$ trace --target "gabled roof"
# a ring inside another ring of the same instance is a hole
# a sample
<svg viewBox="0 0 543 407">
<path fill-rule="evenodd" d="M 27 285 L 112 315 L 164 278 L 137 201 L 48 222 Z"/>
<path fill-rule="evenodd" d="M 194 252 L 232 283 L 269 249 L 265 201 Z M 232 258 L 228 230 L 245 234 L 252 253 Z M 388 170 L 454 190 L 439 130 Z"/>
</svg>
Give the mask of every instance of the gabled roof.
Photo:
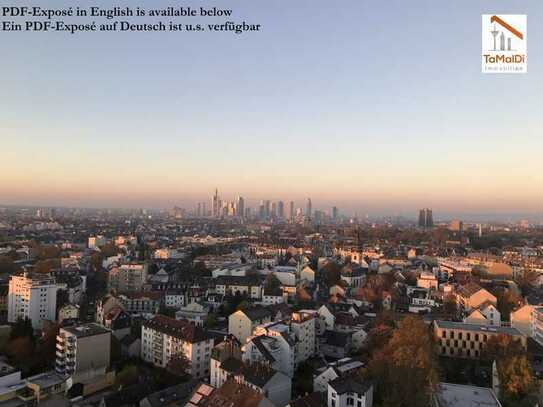
<svg viewBox="0 0 543 407">
<path fill-rule="evenodd" d="M 257 321 L 269 317 L 271 318 L 272 314 L 272 312 L 269 308 L 261 306 L 253 306 L 255 307 L 248 308 L 241 311 L 242 312 L 252 321 Z"/>
<path fill-rule="evenodd" d="M 349 376 L 344 377 L 340 377 L 328 383 L 338 394 L 350 393 L 365 394 L 372 386 L 371 382 L 365 381 L 361 379 L 356 378 Z"/>
<path fill-rule="evenodd" d="M 184 320 L 178 320 L 159 314 L 150 320 L 143 323 L 143 326 L 166 334 L 185 341 L 192 343 L 200 342 L 211 339 L 211 336 L 204 330 Z"/>
<path fill-rule="evenodd" d="M 207 407 L 217 407 L 221 406 L 226 407 L 257 407 L 264 398 L 264 395 L 256 391 L 245 385 L 237 383 L 233 380 L 228 380 L 218 389 L 214 391 L 204 403 L 203 405 Z"/>
<path fill-rule="evenodd" d="M 471 282 L 463 286 L 458 290 L 458 294 L 465 298 L 468 298 L 475 294 L 483 288 L 477 284 L 473 282 Z"/>
</svg>

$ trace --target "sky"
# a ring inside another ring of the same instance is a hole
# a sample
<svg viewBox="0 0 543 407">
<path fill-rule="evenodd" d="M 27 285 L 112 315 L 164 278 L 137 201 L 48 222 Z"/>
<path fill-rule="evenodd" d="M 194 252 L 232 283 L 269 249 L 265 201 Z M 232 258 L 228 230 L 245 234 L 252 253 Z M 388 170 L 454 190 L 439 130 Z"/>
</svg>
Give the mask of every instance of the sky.
<svg viewBox="0 0 543 407">
<path fill-rule="evenodd" d="M 336 205 L 347 211 L 375 214 L 413 214 L 419 207 L 432 207 L 435 214 L 520 214 L 543 215 L 543 103 L 543 24 L 543 5 L 540 0 L 516 1 L 355 0 L 329 1 L 232 0 L 228 1 L 185 1 L 182 6 L 232 8 L 234 20 L 263 25 L 258 33 L 90 33 L 86 34 L 1 32 L 0 46 L 0 204 L 166 208 L 175 205 L 191 208 L 199 201 L 208 201 L 216 186 L 225 200 L 242 194 L 250 203 L 263 199 L 295 201 L 300 207 L 309 195 L 316 209 Z M 493 75 L 481 73 L 481 14 L 528 14 L 528 74 Z M 182 5 L 168 0 L 97 0 L 92 5 L 158 7 Z M 86 1 L 39 1 L 40 6 L 89 5 Z M 224 18 L 198 18 L 199 22 L 225 22 Z"/>
</svg>

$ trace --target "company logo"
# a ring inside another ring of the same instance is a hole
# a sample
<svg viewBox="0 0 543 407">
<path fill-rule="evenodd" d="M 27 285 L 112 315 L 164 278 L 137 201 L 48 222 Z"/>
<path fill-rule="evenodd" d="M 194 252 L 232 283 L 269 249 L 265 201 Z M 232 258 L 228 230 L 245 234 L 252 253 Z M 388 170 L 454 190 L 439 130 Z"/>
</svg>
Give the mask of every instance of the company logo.
<svg viewBox="0 0 543 407">
<path fill-rule="evenodd" d="M 526 15 L 482 15 L 482 73 L 527 73 L 527 19 Z"/>
</svg>

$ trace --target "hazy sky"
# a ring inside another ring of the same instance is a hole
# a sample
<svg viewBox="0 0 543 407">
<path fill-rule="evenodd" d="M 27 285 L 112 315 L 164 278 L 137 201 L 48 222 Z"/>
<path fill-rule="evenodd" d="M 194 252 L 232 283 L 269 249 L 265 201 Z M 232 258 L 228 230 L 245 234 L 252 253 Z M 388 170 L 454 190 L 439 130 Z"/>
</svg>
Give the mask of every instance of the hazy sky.
<svg viewBox="0 0 543 407">
<path fill-rule="evenodd" d="M 262 24 L 263 32 L 238 35 L 231 33 L 97 33 L 72 36 L 62 33 L 0 33 L 0 203 L 79 206 L 168 207 L 176 204 L 191 207 L 195 201 L 207 201 L 216 185 L 228 200 L 240 194 L 254 201 L 264 198 L 301 201 L 311 195 L 315 207 L 337 206 L 373 213 L 408 213 L 419 207 L 433 207 L 435 212 L 476 213 L 516 212 L 543 213 L 543 5 L 540 0 L 522 1 L 404 1 L 247 0 L 243 1 L 186 1 L 182 5 L 233 8 L 235 20 Z M 513 75 L 481 74 L 481 14 L 528 14 L 528 73 Z M 96 1 L 92 5 L 162 7 L 182 3 L 162 0 Z M 85 5 L 89 2 L 39 1 L 40 6 Z M 204 20 L 222 22 L 224 18 Z"/>
</svg>

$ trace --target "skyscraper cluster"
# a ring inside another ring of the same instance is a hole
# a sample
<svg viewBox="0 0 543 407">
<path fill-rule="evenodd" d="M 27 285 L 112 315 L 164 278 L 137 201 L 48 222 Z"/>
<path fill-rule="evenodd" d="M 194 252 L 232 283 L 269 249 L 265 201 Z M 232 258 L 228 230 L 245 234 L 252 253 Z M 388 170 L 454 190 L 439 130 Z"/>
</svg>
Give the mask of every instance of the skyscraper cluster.
<svg viewBox="0 0 543 407">
<path fill-rule="evenodd" d="M 419 221 L 418 223 L 419 227 L 426 228 L 430 228 L 434 226 L 432 211 L 432 210 L 428 208 L 424 208 L 419 211 Z"/>
<path fill-rule="evenodd" d="M 222 200 L 216 188 L 211 198 L 211 208 L 208 212 L 205 202 L 198 203 L 195 213 L 198 217 L 205 217 L 210 216 L 214 218 L 235 217 L 242 219 L 252 218 L 262 221 L 310 221 L 320 223 L 325 219 L 335 221 L 339 220 L 339 211 L 337 207 L 332 207 L 330 211 L 326 211 L 314 210 L 311 198 L 307 198 L 305 208 L 295 208 L 295 201 L 289 201 L 287 206 L 283 200 L 273 201 L 265 199 L 261 200 L 253 212 L 247 205 L 244 198 L 238 195 L 234 201 Z"/>
<path fill-rule="evenodd" d="M 245 218 L 247 215 L 247 209 L 249 209 L 245 207 L 245 201 L 243 197 L 239 196 L 233 201 L 221 200 L 217 188 L 211 199 L 211 216 L 215 218 L 222 217 L 234 217 Z M 200 203 L 197 210 L 199 216 L 207 216 L 207 211 L 200 212 Z M 203 207 L 205 208 L 205 203 Z"/>
</svg>

